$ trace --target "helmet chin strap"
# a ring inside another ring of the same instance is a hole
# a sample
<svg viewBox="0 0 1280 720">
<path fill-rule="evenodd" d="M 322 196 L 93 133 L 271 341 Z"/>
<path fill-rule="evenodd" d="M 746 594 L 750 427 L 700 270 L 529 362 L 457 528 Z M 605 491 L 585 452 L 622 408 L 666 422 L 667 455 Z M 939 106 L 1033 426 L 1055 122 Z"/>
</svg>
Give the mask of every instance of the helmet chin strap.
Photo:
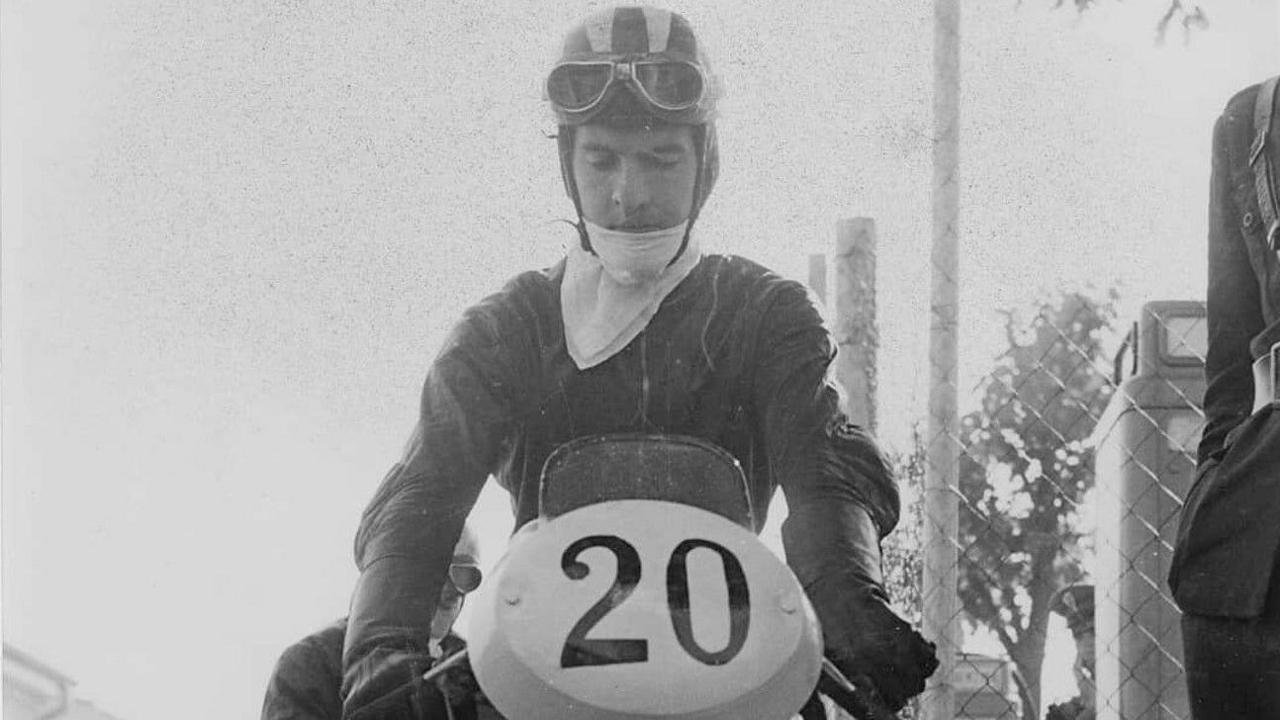
<svg viewBox="0 0 1280 720">
<path fill-rule="evenodd" d="M 691 232 L 702 205 L 699 200 L 704 180 L 704 165 L 706 161 L 708 134 L 706 125 L 695 126 L 693 131 L 697 156 L 697 168 L 693 190 L 693 202 L 688 219 L 688 223 L 680 246 L 670 262 L 668 267 L 676 262 L 684 253 L 688 245 Z"/>
<path fill-rule="evenodd" d="M 572 202 L 575 210 L 576 220 L 574 226 L 577 231 L 581 247 L 585 251 L 595 254 L 591 247 L 582 209 L 580 197 L 572 165 L 572 161 L 575 131 L 573 126 L 562 125 L 556 136 L 558 146 L 562 177 L 566 191 Z"/>
</svg>

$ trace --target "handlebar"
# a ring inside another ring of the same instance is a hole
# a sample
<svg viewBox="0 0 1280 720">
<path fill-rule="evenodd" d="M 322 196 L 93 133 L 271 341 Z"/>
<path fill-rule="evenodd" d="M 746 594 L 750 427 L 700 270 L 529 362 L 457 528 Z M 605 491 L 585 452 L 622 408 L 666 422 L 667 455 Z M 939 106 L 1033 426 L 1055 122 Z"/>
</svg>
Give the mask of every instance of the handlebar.
<svg viewBox="0 0 1280 720">
<path fill-rule="evenodd" d="M 825 655 L 822 660 L 822 671 L 817 688 L 819 692 L 826 695 L 859 720 L 895 720 L 896 714 L 889 710 L 877 692 L 865 678 L 858 677 L 858 683 L 846 677 Z"/>
</svg>

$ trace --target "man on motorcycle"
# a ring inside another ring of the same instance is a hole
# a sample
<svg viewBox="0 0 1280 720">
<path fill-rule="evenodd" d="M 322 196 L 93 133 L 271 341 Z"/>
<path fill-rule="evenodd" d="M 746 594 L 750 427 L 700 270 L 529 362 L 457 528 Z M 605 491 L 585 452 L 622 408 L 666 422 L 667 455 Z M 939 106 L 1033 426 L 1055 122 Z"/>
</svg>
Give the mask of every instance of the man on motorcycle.
<svg viewBox="0 0 1280 720">
<path fill-rule="evenodd" d="M 343 618 L 291 645 L 282 654 L 268 682 L 261 720 L 341 720 L 342 651 L 348 620 Z M 465 663 L 432 682 L 422 683 L 421 675 L 403 678 L 399 686 L 379 701 L 382 706 L 406 707 L 417 717 L 429 720 L 461 720 L 478 717 L 478 688 Z M 478 538 L 470 527 L 466 527 L 456 546 L 430 627 L 427 650 L 432 665 L 463 650 L 466 643 L 451 630 L 462 608 L 465 596 L 480 585 Z"/>
<path fill-rule="evenodd" d="M 834 344 L 805 288 L 741 257 L 702 254 L 695 222 L 715 183 L 719 161 L 714 116 L 719 90 L 689 22 L 677 14 L 648 7 L 617 7 L 595 13 L 570 32 L 544 89 L 559 126 L 557 139 L 565 188 L 577 214 L 577 237 L 564 260 L 549 268 L 522 274 L 463 314 L 428 372 L 420 403 L 420 419 L 406 455 L 388 474 L 363 515 L 354 546 L 361 576 L 354 592 L 344 651 L 344 719 L 394 718 L 376 700 L 430 663 L 427 628 L 448 566 L 447 552 L 491 473 L 512 495 L 518 528 L 538 516 L 539 474 L 553 449 L 576 437 L 621 432 L 683 434 L 714 442 L 738 458 L 747 474 L 759 532 L 773 492 L 781 485 L 790 511 L 782 532 L 788 562 L 805 589 L 822 623 L 826 653 L 847 676 L 867 679 L 895 710 L 920 691 L 937 663 L 933 648 L 889 607 L 881 579 L 879 540 L 897 524 L 900 500 L 891 470 L 867 432 L 848 423 L 828 373 Z"/>
</svg>

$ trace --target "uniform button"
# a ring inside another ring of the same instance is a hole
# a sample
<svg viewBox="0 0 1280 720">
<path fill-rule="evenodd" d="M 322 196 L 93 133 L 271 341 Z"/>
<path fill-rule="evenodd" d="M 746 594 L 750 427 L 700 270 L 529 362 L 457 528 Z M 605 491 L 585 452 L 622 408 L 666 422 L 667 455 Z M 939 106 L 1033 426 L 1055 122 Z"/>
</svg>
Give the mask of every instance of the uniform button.
<svg viewBox="0 0 1280 720">
<path fill-rule="evenodd" d="M 1243 219 L 1243 227 L 1247 229 L 1253 227 L 1255 219 L 1253 212 L 1245 212 Z"/>
</svg>

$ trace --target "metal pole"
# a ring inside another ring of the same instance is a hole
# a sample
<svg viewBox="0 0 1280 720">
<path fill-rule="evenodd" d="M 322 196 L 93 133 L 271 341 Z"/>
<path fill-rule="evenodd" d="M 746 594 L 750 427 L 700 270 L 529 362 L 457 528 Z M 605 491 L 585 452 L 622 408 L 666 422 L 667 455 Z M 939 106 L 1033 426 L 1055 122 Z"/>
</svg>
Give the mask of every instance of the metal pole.
<svg viewBox="0 0 1280 720">
<path fill-rule="evenodd" d="M 846 393 L 846 412 L 853 423 L 875 432 L 876 418 L 876 367 L 878 340 L 876 321 L 876 237 L 874 220 L 868 218 L 841 219 L 837 224 L 835 313 L 838 348 L 836 376 Z"/>
<path fill-rule="evenodd" d="M 953 677 L 959 642 L 957 567 L 958 506 L 956 493 L 958 464 L 957 370 L 959 163 L 959 27 L 960 13 L 959 0 L 934 0 L 934 130 L 933 151 L 930 346 L 930 379 L 927 463 L 924 492 L 923 630 L 926 637 L 937 642 L 940 666 L 929 682 L 921 705 L 921 717 L 930 720 L 951 720 L 955 717 Z"/>
</svg>

